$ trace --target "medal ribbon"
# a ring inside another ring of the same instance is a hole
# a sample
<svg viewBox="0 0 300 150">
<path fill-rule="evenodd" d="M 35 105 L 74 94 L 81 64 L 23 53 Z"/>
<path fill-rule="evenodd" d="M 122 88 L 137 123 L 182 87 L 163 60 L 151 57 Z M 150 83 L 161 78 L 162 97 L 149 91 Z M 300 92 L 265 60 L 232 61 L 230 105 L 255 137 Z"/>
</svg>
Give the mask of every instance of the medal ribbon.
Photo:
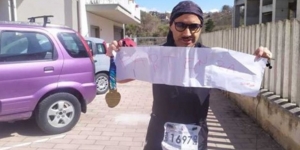
<svg viewBox="0 0 300 150">
<path fill-rule="evenodd" d="M 116 67 L 115 62 L 113 57 L 114 56 L 110 57 L 110 65 L 109 72 L 109 76 L 110 90 L 115 90 L 117 89 L 116 84 Z"/>
</svg>

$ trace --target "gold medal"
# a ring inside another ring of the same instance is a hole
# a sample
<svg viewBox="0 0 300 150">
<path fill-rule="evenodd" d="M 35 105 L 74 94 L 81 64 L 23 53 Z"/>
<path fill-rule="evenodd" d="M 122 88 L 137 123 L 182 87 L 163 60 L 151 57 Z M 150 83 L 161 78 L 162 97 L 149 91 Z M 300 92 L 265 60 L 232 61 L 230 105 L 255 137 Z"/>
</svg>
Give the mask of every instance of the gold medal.
<svg viewBox="0 0 300 150">
<path fill-rule="evenodd" d="M 115 107 L 119 104 L 121 97 L 120 93 L 117 91 L 116 78 L 116 67 L 113 57 L 111 57 L 110 60 L 111 64 L 110 62 L 109 75 L 109 83 L 110 81 L 109 91 L 106 95 L 105 97 L 107 105 L 111 108 Z"/>
<path fill-rule="evenodd" d="M 120 93 L 116 90 L 109 90 L 109 91 L 106 95 L 105 97 L 107 105 L 108 105 L 108 107 L 112 108 L 117 106 L 119 104 L 121 97 Z"/>
</svg>

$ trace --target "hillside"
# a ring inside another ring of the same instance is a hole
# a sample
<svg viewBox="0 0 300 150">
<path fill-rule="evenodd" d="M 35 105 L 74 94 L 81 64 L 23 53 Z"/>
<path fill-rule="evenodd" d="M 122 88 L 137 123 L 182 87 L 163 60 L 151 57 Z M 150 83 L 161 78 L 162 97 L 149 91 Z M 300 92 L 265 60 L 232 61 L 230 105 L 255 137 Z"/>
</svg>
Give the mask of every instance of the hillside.
<svg viewBox="0 0 300 150">
<path fill-rule="evenodd" d="M 205 32 L 210 32 L 220 30 L 227 29 L 232 27 L 232 11 L 230 10 L 226 10 L 224 11 L 211 13 L 207 13 L 204 15 L 204 19 L 205 21 L 204 26 L 202 31 Z M 214 27 L 213 26 L 212 30 L 205 30 L 209 21 L 210 19 L 213 23 Z"/>
<path fill-rule="evenodd" d="M 146 12 L 142 11 L 141 14 L 141 23 L 139 26 L 135 25 L 126 25 L 126 35 L 132 37 L 166 37 L 167 34 L 169 29 L 169 23 L 168 25 L 170 13 L 152 12 Z M 206 13 L 204 13 L 204 19 L 205 21 L 202 32 L 209 32 L 226 29 L 227 28 L 231 28 L 232 22 L 232 9 L 229 5 L 224 5 L 221 10 L 220 12 Z"/>
</svg>

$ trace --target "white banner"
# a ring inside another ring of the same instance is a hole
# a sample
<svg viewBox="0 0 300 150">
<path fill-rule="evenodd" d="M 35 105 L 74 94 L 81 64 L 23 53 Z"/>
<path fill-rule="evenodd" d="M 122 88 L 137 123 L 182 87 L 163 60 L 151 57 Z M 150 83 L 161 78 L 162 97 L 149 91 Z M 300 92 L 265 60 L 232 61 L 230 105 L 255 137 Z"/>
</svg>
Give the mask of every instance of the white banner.
<svg viewBox="0 0 300 150">
<path fill-rule="evenodd" d="M 153 46 L 151 47 L 122 47 L 120 51 L 117 54 L 115 60 L 117 68 L 117 79 L 118 81 L 126 79 L 134 79 L 154 83 L 190 87 L 197 87 L 216 88 L 248 96 L 256 97 L 258 95 L 261 85 L 264 72 L 266 65 L 267 59 L 263 58 L 256 59 L 254 55 L 247 54 L 231 50 L 220 48 L 199 48 L 173 47 Z"/>
</svg>

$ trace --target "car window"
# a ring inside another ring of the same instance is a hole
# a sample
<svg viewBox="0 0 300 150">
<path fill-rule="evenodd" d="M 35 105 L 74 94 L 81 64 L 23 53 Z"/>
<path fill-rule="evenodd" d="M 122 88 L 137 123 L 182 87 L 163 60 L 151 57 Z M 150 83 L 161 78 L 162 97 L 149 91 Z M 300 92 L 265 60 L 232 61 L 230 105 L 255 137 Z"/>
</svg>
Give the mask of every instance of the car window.
<svg viewBox="0 0 300 150">
<path fill-rule="evenodd" d="M 97 54 L 105 54 L 106 53 L 105 46 L 104 45 L 99 43 L 100 44 L 96 44 Z"/>
<path fill-rule="evenodd" d="M 70 56 L 74 58 L 76 58 L 89 57 L 86 49 L 83 43 L 77 35 L 76 33 L 59 33 L 58 36 L 59 39 L 62 44 L 67 51 Z"/>
<path fill-rule="evenodd" d="M 49 39 L 45 36 L 41 35 L 37 35 L 37 39 L 39 40 L 39 43 L 44 51 L 48 51 L 52 49 L 52 45 Z"/>
<path fill-rule="evenodd" d="M 53 51 L 54 51 L 52 43 L 51 43 L 49 38 L 45 35 L 41 33 L 35 32 L 10 31 L 2 31 L 0 37 L 0 62 L 22 61 L 43 60 L 49 60 L 53 59 Z"/>
<path fill-rule="evenodd" d="M 94 49 L 92 47 L 92 42 L 88 40 L 86 40 L 87 43 L 90 49 Z"/>
</svg>

